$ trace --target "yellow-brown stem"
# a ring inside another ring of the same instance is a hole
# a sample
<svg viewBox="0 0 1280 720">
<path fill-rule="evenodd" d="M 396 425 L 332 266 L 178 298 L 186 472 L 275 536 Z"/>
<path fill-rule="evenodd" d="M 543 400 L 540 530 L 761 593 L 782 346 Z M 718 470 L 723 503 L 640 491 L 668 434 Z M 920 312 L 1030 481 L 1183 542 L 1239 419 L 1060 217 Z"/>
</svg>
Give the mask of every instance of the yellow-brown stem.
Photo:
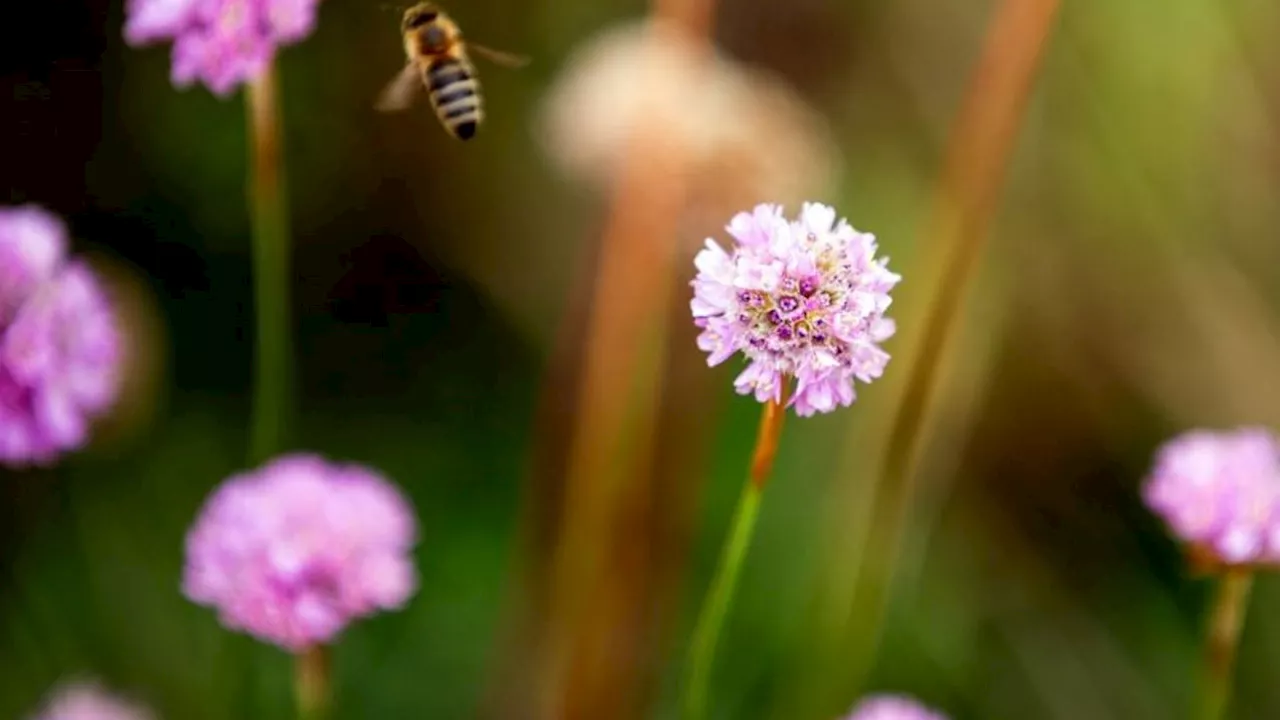
<svg viewBox="0 0 1280 720">
<path fill-rule="evenodd" d="M 610 557 L 610 529 L 617 519 L 619 499 L 632 497 L 625 484 L 644 480 L 646 462 L 628 463 L 628 452 L 648 452 L 658 409 L 651 376 L 657 375 L 665 307 L 675 275 L 677 223 L 685 195 L 682 147 L 662 128 L 639 124 L 624 153 L 604 234 L 589 320 L 577 418 L 565 486 L 563 530 L 554 550 L 540 717 L 551 718 L 592 718 L 601 712 L 597 699 L 614 704 L 623 713 L 626 700 L 605 684 L 618 673 L 597 673 L 610 658 L 605 625 L 586 606 L 608 580 L 602 573 L 605 558 Z M 708 36 L 713 0 L 655 0 L 653 15 L 683 29 L 689 38 L 709 50 Z M 646 351 L 654 350 L 652 365 L 641 361 Z M 642 383 L 648 392 L 635 392 Z"/>
<path fill-rule="evenodd" d="M 578 382 L 583 367 L 583 351 L 593 283 L 598 263 L 598 244 L 589 243 L 573 283 L 547 365 L 534 418 L 533 450 L 522 490 L 520 526 L 521 554 L 510 581 L 514 589 L 507 593 L 508 606 L 492 655 L 495 659 L 479 713 L 479 718 L 508 718 L 523 715 L 535 700 L 540 676 L 527 670 L 541 660 L 536 656 L 546 633 L 548 590 L 553 549 L 561 523 L 564 489 L 575 410 L 580 403 Z"/>
<path fill-rule="evenodd" d="M 653 326 L 664 315 L 659 303 L 667 297 L 666 286 L 671 280 L 675 245 L 672 233 L 681 191 L 679 182 L 658 180 L 678 176 L 672 151 L 642 137 L 635 141 L 652 149 L 631 158 L 618 183 L 611 220 L 604 234 L 588 329 L 586 354 L 566 481 L 562 532 L 553 554 L 548 677 L 551 708 L 546 717 L 575 717 L 571 696 L 596 696 L 592 682 L 571 681 L 569 675 L 574 667 L 590 669 L 594 663 L 582 664 L 572 661 L 590 632 L 585 604 L 599 590 L 601 559 L 607 557 L 609 529 L 615 517 L 617 499 L 632 475 L 626 453 L 635 446 L 627 438 L 648 435 L 654 414 L 652 398 L 638 397 L 634 387 L 641 372 L 651 374 L 654 369 L 641 364 L 642 351 L 654 335 Z"/>
<path fill-rule="evenodd" d="M 763 490 L 770 476 L 778 448 L 788 395 L 787 391 L 788 383 L 784 381 L 779 400 L 766 403 L 758 430 L 750 467 L 749 481 L 759 489 Z"/>
<path fill-rule="evenodd" d="M 330 661 L 328 648 L 322 645 L 316 645 L 299 652 L 295 657 L 295 693 L 299 720 L 322 720 L 327 716 L 330 700 Z"/>
<path fill-rule="evenodd" d="M 1221 577 L 1209 615 L 1206 633 L 1200 720 L 1219 720 L 1224 716 L 1229 702 L 1238 643 L 1246 612 L 1253 578 L 1252 571 L 1242 568 L 1233 568 L 1225 571 Z"/>
<path fill-rule="evenodd" d="M 279 180 L 280 147 L 279 134 L 280 116 L 278 106 L 276 71 L 273 65 L 263 71 L 261 75 L 249 83 L 248 110 L 253 154 L 251 159 L 253 170 L 252 177 L 253 191 L 260 197 L 270 198 L 279 195 Z"/>
<path fill-rule="evenodd" d="M 269 65 L 249 86 L 247 109 L 251 150 L 248 199 L 250 204 L 253 245 L 254 304 L 256 321 L 253 405 L 250 435 L 250 463 L 260 463 L 281 450 L 284 444 L 291 387 L 291 352 L 289 311 L 290 243 L 281 141 L 280 114 L 275 65 Z"/>
<path fill-rule="evenodd" d="M 896 561 L 909 523 L 909 507 L 914 496 L 919 456 L 929 426 L 927 421 L 952 332 L 981 253 L 1040 62 L 1059 7 L 1059 0 L 1004 0 L 989 25 L 981 57 L 971 77 L 965 99 L 949 139 L 945 165 L 936 198 L 933 220 L 922 256 L 938 258 L 938 264 L 915 286 L 930 294 L 918 306 L 926 309 L 917 331 L 906 322 L 905 387 L 885 447 L 878 495 L 866 552 L 867 571 L 859 586 L 846 623 L 855 626 L 841 635 L 859 646 L 854 661 L 854 681 L 858 683 L 875 648 Z"/>
</svg>

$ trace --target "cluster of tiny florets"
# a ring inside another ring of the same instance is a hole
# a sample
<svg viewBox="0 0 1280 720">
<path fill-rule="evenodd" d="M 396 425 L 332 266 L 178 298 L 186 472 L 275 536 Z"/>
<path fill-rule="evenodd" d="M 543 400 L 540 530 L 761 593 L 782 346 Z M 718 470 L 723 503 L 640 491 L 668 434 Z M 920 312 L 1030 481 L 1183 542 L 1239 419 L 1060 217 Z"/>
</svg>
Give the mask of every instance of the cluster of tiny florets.
<svg viewBox="0 0 1280 720">
<path fill-rule="evenodd" d="M 694 260 L 699 273 L 693 283 L 695 293 L 691 306 L 695 322 L 702 330 L 697 345 L 708 354 L 709 365 L 719 364 L 741 351 L 750 362 L 734 383 L 740 394 L 752 393 L 761 402 L 780 399 L 785 378 L 795 378 L 796 386 L 790 402 L 799 416 L 806 416 L 852 404 L 855 398 L 854 381 L 869 382 L 881 375 L 890 356 L 878 344 L 892 336 L 896 326 L 883 315 L 892 302 L 889 293 L 901 277 L 887 269 L 884 257 L 877 260 L 875 236 L 855 230 L 828 206 L 805 203 L 797 221 L 787 221 L 779 206 L 763 205 L 733 218 L 727 228 L 738 244 L 728 253 L 711 238 Z"/>
<path fill-rule="evenodd" d="M 278 47 L 297 42 L 311 33 L 314 27 L 318 0 L 129 0 L 124 34 L 127 42 L 133 45 L 142 45 L 164 40 L 173 40 L 171 77 L 175 85 L 184 87 L 202 81 L 215 95 L 224 96 L 245 82 L 257 78 L 272 60 Z"/>
<path fill-rule="evenodd" d="M 208 500 L 188 536 L 183 590 L 192 601 L 217 608 L 222 624 L 293 651 L 332 640 L 352 619 L 402 606 L 415 591 L 417 580 L 410 550 L 416 541 L 416 524 L 411 507 L 398 490 L 377 472 L 363 466 L 333 464 L 315 455 L 298 454 L 281 457 L 253 471 L 227 479 Z"/>
<path fill-rule="evenodd" d="M 1200 556 L 1225 564 L 1280 563 L 1280 444 L 1274 434 L 1262 428 L 1243 428 L 1226 432 L 1199 430 L 1188 432 L 1169 441 L 1158 451 L 1154 467 L 1144 487 L 1144 498 L 1148 506 L 1164 520 L 1174 534 Z"/>
<path fill-rule="evenodd" d="M 858 704 L 844 720 L 947 720 L 946 716 L 921 704 L 905 695 L 882 694 L 866 698 Z"/>
<path fill-rule="evenodd" d="M 0 464 L 15 466 L 50 463 L 63 453 L 85 444 L 90 424 L 113 404 L 118 392 L 121 358 L 121 345 L 116 318 L 107 296 L 91 269 L 84 263 L 68 258 L 66 228 L 59 219 L 35 205 L 0 209 Z"/>
</svg>

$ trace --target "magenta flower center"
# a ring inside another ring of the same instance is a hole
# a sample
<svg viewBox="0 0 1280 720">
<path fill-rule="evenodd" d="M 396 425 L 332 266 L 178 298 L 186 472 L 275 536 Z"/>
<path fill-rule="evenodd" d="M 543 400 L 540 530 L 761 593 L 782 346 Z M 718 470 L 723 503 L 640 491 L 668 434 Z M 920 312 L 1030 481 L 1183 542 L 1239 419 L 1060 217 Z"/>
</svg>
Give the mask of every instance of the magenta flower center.
<svg viewBox="0 0 1280 720">
<path fill-rule="evenodd" d="M 784 363 L 817 350 L 823 351 L 836 360 L 843 360 L 848 354 L 848 344 L 831 332 L 837 323 L 851 328 L 865 324 L 865 313 L 858 312 L 849 301 L 857 288 L 857 278 L 848 262 L 843 261 L 834 247 L 824 247 L 816 235 L 811 234 L 804 240 L 817 255 L 816 271 L 804 274 L 784 272 L 773 292 L 762 290 L 743 290 L 737 293 L 737 318 L 746 331 L 749 355 L 762 356 Z"/>
<path fill-rule="evenodd" d="M 320 602 L 325 606 L 336 610 L 341 602 L 342 594 L 342 584 L 341 569 L 338 564 L 323 558 L 315 558 L 293 572 L 280 573 L 271 579 L 272 585 L 280 598 L 291 604 L 304 600 Z"/>
</svg>

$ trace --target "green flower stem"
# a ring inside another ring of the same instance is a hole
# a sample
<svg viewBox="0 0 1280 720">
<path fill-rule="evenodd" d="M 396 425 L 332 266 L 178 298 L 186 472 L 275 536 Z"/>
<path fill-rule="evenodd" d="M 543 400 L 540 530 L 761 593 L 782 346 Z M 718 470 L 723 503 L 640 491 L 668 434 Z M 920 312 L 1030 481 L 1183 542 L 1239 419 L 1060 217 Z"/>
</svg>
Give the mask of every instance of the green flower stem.
<svg viewBox="0 0 1280 720">
<path fill-rule="evenodd" d="M 685 718 L 696 720 L 704 716 L 708 689 L 717 641 L 735 591 L 738 578 L 752 536 L 765 486 L 772 470 L 785 413 L 786 387 L 778 401 L 770 401 L 763 410 L 748 480 L 744 486 L 732 519 L 730 533 L 722 552 L 720 563 L 699 615 L 691 646 L 689 679 L 685 691 Z"/>
<path fill-rule="evenodd" d="M 289 252 L 290 248 L 283 154 L 280 137 L 280 116 L 275 67 L 271 64 L 250 86 L 247 98 L 248 124 L 251 146 L 249 189 L 253 243 L 253 269 L 255 286 L 256 336 L 254 388 L 250 448 L 250 463 L 258 464 L 282 449 L 290 389 Z"/>
<path fill-rule="evenodd" d="M 1225 571 L 1219 582 L 1213 605 L 1210 610 L 1206 640 L 1201 712 L 1198 717 L 1202 720 L 1218 720 L 1223 717 L 1230 697 L 1235 656 L 1252 586 L 1253 574 L 1249 569 L 1230 568 Z"/>
<path fill-rule="evenodd" d="M 328 714 L 330 702 L 330 669 L 328 649 L 322 645 L 315 645 L 297 654 L 295 658 L 295 693 L 299 720 L 324 720 Z"/>
</svg>

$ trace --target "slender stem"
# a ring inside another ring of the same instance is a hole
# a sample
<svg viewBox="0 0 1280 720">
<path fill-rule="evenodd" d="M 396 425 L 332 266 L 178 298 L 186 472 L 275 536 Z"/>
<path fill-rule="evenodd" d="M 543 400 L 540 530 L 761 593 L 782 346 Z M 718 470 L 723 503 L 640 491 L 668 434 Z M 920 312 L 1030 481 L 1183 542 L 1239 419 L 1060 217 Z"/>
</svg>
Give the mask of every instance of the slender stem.
<svg viewBox="0 0 1280 720">
<path fill-rule="evenodd" d="M 991 20 L 980 61 L 971 76 L 964 103 L 950 135 L 946 161 L 935 202 L 934 217 L 928 231 L 932 241 L 931 257 L 937 257 L 939 264 L 926 273 L 918 323 L 900 323 L 917 329 L 901 341 L 911 348 L 901 375 L 905 381 L 886 442 L 871 525 L 864 554 L 868 566 L 857 580 L 854 600 L 839 636 L 854 644 L 853 652 L 843 658 L 851 682 L 859 683 L 874 657 L 896 567 L 911 518 L 909 510 L 919 490 L 917 472 L 935 398 L 967 292 L 973 281 L 1006 174 L 1006 170 L 1060 5 L 1060 0 L 1004 0 Z"/>
<path fill-rule="evenodd" d="M 1218 720 L 1224 716 L 1230 695 L 1235 656 L 1250 594 L 1253 576 L 1249 569 L 1227 569 L 1221 578 L 1210 614 L 1205 647 L 1205 660 L 1203 682 L 1203 695 L 1200 716 L 1201 720 Z"/>
<path fill-rule="evenodd" d="M 707 694 L 717 641 L 736 587 L 737 580 L 752 536 L 762 496 L 774 463 L 785 412 L 785 388 L 782 398 L 768 402 L 763 410 L 749 472 L 732 519 L 730 534 L 722 550 L 721 560 L 697 621 L 690 652 L 690 673 L 685 696 L 685 717 L 694 720 L 704 717 Z"/>
<path fill-rule="evenodd" d="M 766 404 L 762 414 L 749 472 L 749 482 L 762 492 L 770 476 L 775 459 L 785 413 L 785 405 L 787 401 L 786 380 L 777 399 Z"/>
<path fill-rule="evenodd" d="M 625 515 L 619 503 L 636 496 L 635 483 L 644 482 L 649 440 L 654 435 L 658 408 L 656 390 L 668 290 L 677 277 L 679 215 L 686 198 L 686 142 L 672 140 L 669 129 L 639 124 L 625 141 L 618 171 L 612 181 L 611 206 L 602 236 L 584 340 L 583 359 L 565 476 L 560 527 L 551 550 L 546 629 L 538 664 L 537 716 L 567 719 L 624 718 L 637 711 L 628 685 L 637 674 L 634 659 L 614 653 L 610 625 L 621 621 L 613 604 L 599 604 L 601 584 L 612 584 L 611 560 L 627 548 L 614 531 Z M 652 0 L 652 17 L 682 29 L 698 62 L 710 61 L 710 32 L 716 0 Z M 687 73 L 688 85 L 696 91 L 705 79 L 702 72 Z"/>
<path fill-rule="evenodd" d="M 316 645 L 302 651 L 295 656 L 295 693 L 299 720 L 322 720 L 327 717 L 330 703 L 330 661 L 328 649 L 322 645 Z"/>
<path fill-rule="evenodd" d="M 280 117 L 275 68 L 272 64 L 250 85 L 247 106 L 251 148 L 249 190 L 253 244 L 253 269 L 255 285 L 256 335 L 254 387 L 250 448 L 251 463 L 260 462 L 280 450 L 283 444 L 290 387 L 289 255 L 290 247 L 282 147 L 280 139 Z"/>
</svg>

